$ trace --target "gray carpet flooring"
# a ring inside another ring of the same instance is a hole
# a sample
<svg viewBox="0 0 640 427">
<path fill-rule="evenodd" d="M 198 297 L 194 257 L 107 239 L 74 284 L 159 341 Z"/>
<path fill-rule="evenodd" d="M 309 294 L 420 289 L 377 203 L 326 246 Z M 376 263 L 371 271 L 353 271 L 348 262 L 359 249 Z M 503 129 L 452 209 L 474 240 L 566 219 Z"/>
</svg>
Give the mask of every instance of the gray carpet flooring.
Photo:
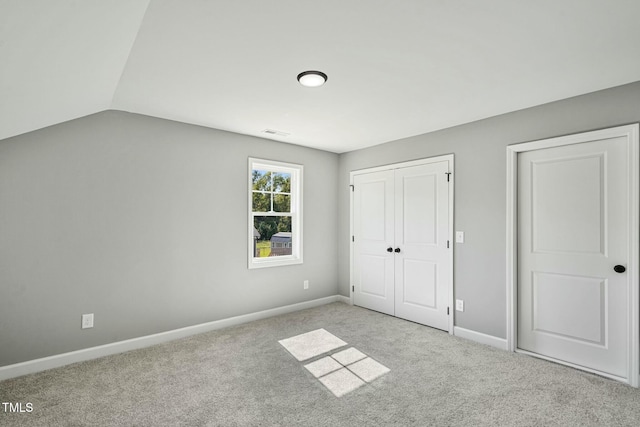
<svg viewBox="0 0 640 427">
<path fill-rule="evenodd" d="M 34 407 L 32 413 L 8 413 L 0 410 L 0 426 L 200 426 L 411 426 L 640 426 L 640 391 L 608 379 L 523 355 L 510 353 L 451 336 L 446 333 L 378 313 L 340 303 L 328 305 L 203 334 L 144 349 L 124 353 L 0 382 L 0 402 L 30 402 Z M 277 342 L 322 327 L 389 368 L 385 375 L 341 397 L 337 398 Z"/>
</svg>

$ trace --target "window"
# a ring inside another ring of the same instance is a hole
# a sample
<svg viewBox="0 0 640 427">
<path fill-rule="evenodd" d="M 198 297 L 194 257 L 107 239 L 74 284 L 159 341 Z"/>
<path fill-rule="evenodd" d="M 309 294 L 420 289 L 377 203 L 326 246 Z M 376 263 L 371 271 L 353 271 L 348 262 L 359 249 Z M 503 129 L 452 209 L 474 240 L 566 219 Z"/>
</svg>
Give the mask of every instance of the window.
<svg viewBox="0 0 640 427">
<path fill-rule="evenodd" d="M 261 159 L 249 158 L 249 189 L 248 268 L 256 268 L 297 264 L 302 263 L 302 182 L 303 166 Z"/>
</svg>

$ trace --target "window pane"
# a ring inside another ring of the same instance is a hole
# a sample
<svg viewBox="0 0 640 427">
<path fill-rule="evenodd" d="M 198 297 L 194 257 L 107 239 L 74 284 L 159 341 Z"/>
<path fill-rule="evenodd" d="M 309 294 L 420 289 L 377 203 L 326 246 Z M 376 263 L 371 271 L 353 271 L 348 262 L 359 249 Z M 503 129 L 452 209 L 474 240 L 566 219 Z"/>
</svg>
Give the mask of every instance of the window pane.
<svg viewBox="0 0 640 427">
<path fill-rule="evenodd" d="M 267 171 L 263 170 L 252 170 L 252 189 L 260 191 L 272 191 L 272 184 L 271 180 L 272 172 Z"/>
<path fill-rule="evenodd" d="M 274 199 L 274 206 L 273 208 L 275 212 L 290 212 L 290 202 L 291 196 L 283 194 L 277 194 L 277 193 L 273 195 Z"/>
<path fill-rule="evenodd" d="M 278 192 L 291 193 L 291 173 L 286 173 L 274 172 L 272 177 L 273 179 L 273 191 Z"/>
<path fill-rule="evenodd" d="M 268 257 L 288 255 L 292 254 L 291 242 L 292 238 L 291 227 L 291 217 L 285 216 L 283 217 L 269 216 L 254 217 L 254 257 Z"/>
<path fill-rule="evenodd" d="M 269 193 L 265 194 L 263 193 L 253 192 L 252 199 L 253 197 L 252 210 L 254 212 L 271 212 L 271 199 L 272 195 Z"/>
</svg>

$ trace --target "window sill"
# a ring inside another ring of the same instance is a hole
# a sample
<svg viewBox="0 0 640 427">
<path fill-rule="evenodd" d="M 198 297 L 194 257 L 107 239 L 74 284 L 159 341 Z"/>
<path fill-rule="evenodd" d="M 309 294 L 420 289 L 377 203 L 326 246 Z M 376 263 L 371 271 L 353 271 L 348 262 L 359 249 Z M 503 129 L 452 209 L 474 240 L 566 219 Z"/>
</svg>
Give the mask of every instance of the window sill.
<svg viewBox="0 0 640 427">
<path fill-rule="evenodd" d="M 270 259 L 268 257 L 262 259 L 258 258 L 251 261 L 248 266 L 249 269 L 255 269 L 273 267 L 293 265 L 302 264 L 303 262 L 302 258 L 288 257 L 276 257 L 279 259 Z"/>
</svg>

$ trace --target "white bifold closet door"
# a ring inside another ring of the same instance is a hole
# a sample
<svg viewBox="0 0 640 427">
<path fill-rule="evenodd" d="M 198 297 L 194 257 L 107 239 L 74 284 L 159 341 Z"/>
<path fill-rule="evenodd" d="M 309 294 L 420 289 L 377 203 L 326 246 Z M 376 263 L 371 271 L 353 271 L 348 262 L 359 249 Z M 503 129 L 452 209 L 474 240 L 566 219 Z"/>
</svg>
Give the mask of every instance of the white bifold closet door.
<svg viewBox="0 0 640 427">
<path fill-rule="evenodd" d="M 451 268 L 448 238 L 449 230 L 449 161 L 442 161 L 420 165 L 354 175 L 353 223 L 354 227 L 354 304 L 437 328 L 447 330 L 449 325 L 448 305 Z"/>
</svg>

